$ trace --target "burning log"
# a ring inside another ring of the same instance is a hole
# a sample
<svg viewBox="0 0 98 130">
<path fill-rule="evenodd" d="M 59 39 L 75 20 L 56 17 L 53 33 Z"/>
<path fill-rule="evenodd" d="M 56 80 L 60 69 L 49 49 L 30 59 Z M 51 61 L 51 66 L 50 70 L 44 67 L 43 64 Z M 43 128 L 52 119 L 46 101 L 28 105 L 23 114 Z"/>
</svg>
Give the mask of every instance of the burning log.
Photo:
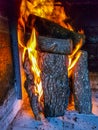
<svg viewBox="0 0 98 130">
<path fill-rule="evenodd" d="M 71 39 L 66 39 L 68 40 L 62 39 L 51 38 L 40 36 L 38 38 L 38 49 L 42 50 L 41 51 L 53 53 L 60 54 L 67 54 L 67 55 L 72 53 L 73 48 L 73 44 Z"/>
<path fill-rule="evenodd" d="M 28 94 L 30 102 L 30 104 L 36 119 L 41 119 L 40 114 L 42 112 L 44 112 L 45 116 L 46 117 L 51 116 L 49 117 L 55 116 L 59 116 L 64 115 L 64 112 L 67 107 L 68 103 L 70 89 L 69 88 L 68 78 L 67 69 L 67 65 L 65 64 L 67 61 L 67 57 L 64 55 L 55 54 L 47 53 L 40 53 L 39 51 L 39 64 L 41 71 L 41 77 L 43 89 L 44 95 L 44 109 L 43 111 L 43 106 L 38 101 L 38 97 L 35 93 L 34 90 L 34 86 L 35 86 L 33 73 L 31 71 L 30 67 L 30 63 L 27 52 L 25 55 L 24 65 L 24 69 L 26 74 L 25 88 Z"/>
<path fill-rule="evenodd" d="M 43 89 L 44 95 L 44 111 L 45 117 L 60 116 L 64 115 L 64 112 L 68 104 L 69 94 L 70 91 L 69 86 L 68 80 L 67 67 L 66 63 L 67 59 L 68 58 L 64 55 L 55 54 L 49 53 L 39 53 L 40 59 L 40 64 L 39 64 L 41 71 L 41 76 Z"/>
<path fill-rule="evenodd" d="M 81 113 L 83 113 L 87 114 L 91 113 L 92 107 L 91 98 L 91 94 L 90 81 L 88 75 L 88 70 L 87 57 L 87 53 L 88 52 L 84 51 L 79 52 L 81 53 L 81 55 L 74 68 L 73 69 L 72 75 L 73 83 L 73 91 L 74 95 L 75 109 Z"/>
<path fill-rule="evenodd" d="M 78 43 L 82 37 L 83 41 L 85 41 L 85 35 L 84 34 L 80 34 L 73 31 L 69 31 L 71 30 L 65 28 L 61 26 L 56 23 L 52 22 L 54 21 L 47 20 L 47 19 L 36 16 L 35 20 L 36 18 L 34 25 L 40 36 L 46 36 L 55 38 L 66 39 L 72 39 L 74 44 Z M 28 19 L 28 20 L 30 24 L 30 20 L 34 19 L 34 16 L 30 15 Z"/>
<path fill-rule="evenodd" d="M 33 112 L 36 119 L 39 120 L 41 119 L 40 114 L 42 111 L 42 107 L 40 103 L 38 101 L 38 97 L 35 93 L 34 89 L 35 85 L 34 81 L 34 77 L 31 70 L 31 66 L 30 61 L 28 57 L 28 53 L 26 52 L 25 56 L 24 65 L 23 65 L 26 75 L 26 80 L 24 86 L 28 94 L 31 107 Z"/>
</svg>

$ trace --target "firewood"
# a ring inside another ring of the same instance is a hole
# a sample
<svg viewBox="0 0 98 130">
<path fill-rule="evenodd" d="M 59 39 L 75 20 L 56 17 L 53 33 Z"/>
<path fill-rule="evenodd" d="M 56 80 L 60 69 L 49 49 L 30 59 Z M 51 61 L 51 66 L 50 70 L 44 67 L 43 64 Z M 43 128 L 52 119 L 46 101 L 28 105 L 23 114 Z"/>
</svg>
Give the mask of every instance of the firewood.
<svg viewBox="0 0 98 130">
<path fill-rule="evenodd" d="M 25 85 L 24 85 L 29 97 L 31 107 L 33 111 L 34 115 L 36 119 L 41 119 L 40 114 L 40 112 L 43 112 L 45 116 L 45 117 L 60 116 L 64 115 L 64 112 L 67 107 L 68 103 L 69 96 L 70 90 L 68 81 L 67 66 L 67 57 L 64 55 L 54 54 L 48 53 L 44 53 L 38 52 L 39 61 L 39 65 L 41 72 L 41 78 L 44 95 L 44 110 L 41 105 L 38 101 L 38 94 L 37 96 L 34 92 L 34 85 L 35 87 L 33 74 L 31 71 L 30 67 L 30 63 L 27 52 L 25 55 L 24 66 L 23 64 L 26 75 L 26 78 Z"/>
<path fill-rule="evenodd" d="M 42 51 L 51 53 L 62 54 L 67 54 L 67 55 L 72 53 L 73 48 L 73 44 L 71 39 L 66 39 L 68 40 L 62 39 L 51 38 L 40 36 L 38 38 L 38 49 L 40 49 Z"/>
<path fill-rule="evenodd" d="M 73 69 L 72 77 L 73 83 L 73 89 L 74 99 L 75 105 L 75 109 L 81 113 L 83 113 L 87 114 L 91 113 L 92 108 L 91 97 L 91 93 L 90 82 L 88 74 L 88 65 L 87 56 L 87 52 L 85 51 L 81 51 L 81 55 L 78 61 Z"/>
<path fill-rule="evenodd" d="M 39 106 L 42 104 L 39 104 L 38 99 L 38 97 L 35 93 L 34 89 L 35 85 L 34 82 L 34 78 L 33 74 L 31 70 L 31 65 L 28 57 L 28 53 L 26 51 L 25 58 L 23 66 L 26 74 L 26 80 L 24 86 L 28 95 L 31 107 L 32 111 L 33 111 L 34 115 L 37 120 L 41 120 L 41 116 L 40 115 L 41 109 L 39 109 L 43 106 Z"/>
<path fill-rule="evenodd" d="M 85 41 L 85 35 L 83 34 L 78 33 L 74 31 L 70 31 L 70 30 L 65 28 L 61 26 L 56 23 L 52 22 L 54 21 L 47 20 L 47 19 L 36 16 L 36 19 L 34 25 L 36 29 L 40 36 L 52 37 L 53 38 L 68 39 L 72 39 L 74 44 L 77 44 L 80 40 L 82 37 L 83 41 Z M 28 19 L 28 20 L 30 24 L 30 20 L 33 20 L 31 19 L 35 17 L 31 15 L 30 15 Z"/>
<path fill-rule="evenodd" d="M 68 103 L 69 96 L 70 90 L 68 81 L 67 64 L 66 66 L 67 58 L 65 55 L 54 54 L 50 53 L 40 53 L 39 51 L 39 59 L 40 63 L 39 64 L 41 71 L 41 79 L 43 88 L 44 96 L 44 111 L 45 117 L 61 116 L 64 115 L 64 112 L 67 107 Z"/>
</svg>

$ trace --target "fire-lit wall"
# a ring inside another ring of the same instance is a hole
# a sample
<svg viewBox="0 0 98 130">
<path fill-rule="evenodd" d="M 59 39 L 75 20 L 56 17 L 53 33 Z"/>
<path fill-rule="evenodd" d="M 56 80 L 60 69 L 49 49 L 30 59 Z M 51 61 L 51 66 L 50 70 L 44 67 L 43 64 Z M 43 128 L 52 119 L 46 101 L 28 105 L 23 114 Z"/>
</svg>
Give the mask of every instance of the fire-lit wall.
<svg viewBox="0 0 98 130">
<path fill-rule="evenodd" d="M 7 96 L 8 92 L 13 86 L 13 70 L 12 55 L 11 45 L 10 36 L 8 23 L 8 19 L 6 17 L 2 16 L 0 16 L 0 105 L 2 105 L 4 101 Z"/>
<path fill-rule="evenodd" d="M 71 19 L 71 22 L 73 25 L 77 30 L 79 29 L 83 29 L 85 33 L 86 37 L 86 41 L 84 46 L 83 49 L 85 49 L 88 53 L 88 60 L 89 70 L 92 71 L 98 72 L 98 66 L 97 68 L 98 64 L 98 0 L 66 0 L 66 2 L 64 2 L 64 0 L 61 1 L 66 4 L 63 5 L 65 5 L 65 9 L 69 15 Z"/>
</svg>

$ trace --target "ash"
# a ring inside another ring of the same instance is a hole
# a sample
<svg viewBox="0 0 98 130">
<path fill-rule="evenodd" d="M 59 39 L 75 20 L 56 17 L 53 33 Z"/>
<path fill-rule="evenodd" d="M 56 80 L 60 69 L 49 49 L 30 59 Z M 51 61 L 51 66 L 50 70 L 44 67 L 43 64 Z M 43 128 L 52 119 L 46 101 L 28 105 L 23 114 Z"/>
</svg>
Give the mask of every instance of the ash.
<svg viewBox="0 0 98 130">
<path fill-rule="evenodd" d="M 96 91 L 92 91 L 92 103 L 93 105 L 92 114 L 86 115 L 88 114 L 80 114 L 76 111 L 65 111 L 65 112 L 64 116 L 52 118 L 48 117 L 49 118 L 42 118 L 41 122 L 34 119 L 34 114 L 33 116 L 32 111 L 30 107 L 28 98 L 26 96 L 25 101 L 25 103 L 24 103 L 22 108 L 12 123 L 9 127 L 8 130 L 87 130 L 85 129 L 90 130 L 98 130 L 98 90 Z"/>
</svg>

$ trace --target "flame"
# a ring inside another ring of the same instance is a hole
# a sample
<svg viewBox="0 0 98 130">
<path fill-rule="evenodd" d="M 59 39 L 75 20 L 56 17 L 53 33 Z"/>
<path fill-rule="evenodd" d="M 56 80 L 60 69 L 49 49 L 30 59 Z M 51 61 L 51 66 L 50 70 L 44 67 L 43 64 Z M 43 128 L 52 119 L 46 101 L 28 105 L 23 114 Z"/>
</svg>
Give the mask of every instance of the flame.
<svg viewBox="0 0 98 130">
<path fill-rule="evenodd" d="M 24 28 L 24 33 L 25 31 L 25 23 L 27 20 L 29 15 L 32 14 L 48 19 L 57 23 L 65 28 L 69 29 L 69 30 L 73 31 L 73 29 L 71 25 L 67 23 L 66 25 L 64 21 L 65 20 L 69 18 L 66 14 L 64 8 L 61 3 L 62 2 L 54 2 L 54 0 L 22 0 L 20 8 L 20 17 L 18 21 L 19 21 L 20 25 Z M 23 42 L 20 37 L 23 37 L 21 33 L 20 34 L 18 30 L 18 34 L 22 36 L 17 36 L 19 37 L 18 41 L 19 41 L 20 46 L 24 48 L 23 57 L 24 60 L 25 53 L 28 48 L 29 56 L 29 58 L 33 60 L 31 60 L 32 62 L 32 66 L 33 64 L 32 70 L 36 78 L 35 79 L 35 84 L 39 84 L 38 83 L 40 80 L 40 70 L 38 68 L 37 60 L 37 56 L 36 51 L 34 51 L 36 47 L 35 35 L 32 31 L 32 35 L 28 43 L 27 44 L 27 48 L 25 47 Z M 68 73 L 68 75 L 70 75 L 70 71 L 71 73 L 73 67 L 76 63 L 79 58 L 80 54 L 79 52 L 79 54 L 76 59 L 75 59 L 77 51 L 81 48 L 82 44 L 82 38 L 79 43 L 76 46 L 72 54 L 68 56 L 69 60 Z M 80 30 L 79 33 L 83 33 L 83 30 Z M 33 35 L 33 39 L 32 38 Z M 33 57 L 32 55 L 33 53 Z M 37 72 L 37 76 L 36 74 Z M 32 42 L 33 41 L 33 44 Z"/>
<path fill-rule="evenodd" d="M 35 91 L 35 95 L 38 95 L 38 101 L 41 102 L 41 98 L 43 94 L 42 83 L 40 77 L 40 72 L 41 72 L 39 67 L 38 64 L 38 54 L 36 50 L 36 45 L 37 41 L 36 40 L 36 35 L 34 27 L 32 30 L 31 36 L 27 43 L 27 47 L 22 45 L 23 48 L 24 46 L 23 54 L 22 55 L 22 59 L 24 63 L 24 59 L 26 51 L 28 51 L 29 61 L 30 59 L 31 65 L 31 70 L 34 76 L 34 82 L 35 86 L 34 91 Z M 21 44 L 19 41 L 20 45 L 21 47 Z"/>
<path fill-rule="evenodd" d="M 55 2 L 54 5 L 55 5 L 53 9 L 53 11 L 50 17 L 50 20 L 53 21 L 58 24 L 65 28 L 69 29 L 69 30 L 73 31 L 73 29 L 71 25 L 67 23 L 66 22 L 66 25 L 64 21 L 70 18 L 66 15 L 64 8 L 61 3 L 62 2 Z"/>
<path fill-rule="evenodd" d="M 34 82 L 36 87 L 35 88 L 35 92 L 38 96 L 38 99 L 40 103 L 40 99 L 43 93 L 42 85 L 40 77 L 40 72 L 41 72 L 39 67 L 38 64 L 38 54 L 36 50 L 36 45 L 37 41 L 36 40 L 36 36 L 35 29 L 33 28 L 30 39 L 29 40 L 27 44 L 27 48 L 29 56 L 30 62 L 31 60 L 32 65 L 31 69 L 33 74 L 34 74 Z"/>
<path fill-rule="evenodd" d="M 54 2 L 54 0 L 28 0 L 30 1 L 26 0 L 22 0 L 20 8 L 20 18 L 24 18 L 24 19 L 26 22 L 29 15 L 30 14 L 31 14 L 44 18 L 48 19 L 55 22 L 64 27 L 68 29 L 73 31 L 73 29 L 71 25 L 67 23 L 66 22 L 66 25 L 64 21 L 69 18 L 66 14 L 64 10 L 64 8 L 61 3 L 62 2 Z M 25 28 L 23 20 L 21 23 L 24 27 Z"/>
<path fill-rule="evenodd" d="M 70 77 L 72 73 L 72 68 L 74 67 L 78 60 L 81 55 L 81 52 L 78 50 L 82 47 L 83 41 L 81 38 L 80 40 L 73 51 L 71 55 L 68 56 L 69 61 L 68 70 L 68 77 Z"/>
<path fill-rule="evenodd" d="M 18 41 L 19 45 L 23 48 L 23 52 L 22 57 L 23 63 L 26 51 L 28 51 L 28 53 L 29 59 L 32 64 L 31 69 L 34 76 L 35 89 L 35 93 L 38 97 L 38 101 L 41 102 L 41 98 L 43 94 L 42 84 L 41 82 L 40 75 L 41 71 L 38 65 L 38 52 L 36 50 L 36 33 L 34 28 L 32 26 L 32 31 L 31 36 L 25 46 L 23 39 L 25 31 L 25 23 L 27 22 L 28 18 L 29 15 L 31 14 L 44 18 L 48 19 L 72 31 L 73 31 L 73 29 L 71 25 L 67 23 L 65 25 L 65 22 L 63 22 L 69 18 L 66 14 L 64 8 L 61 3 L 62 2 L 54 2 L 54 0 L 22 0 L 20 8 L 20 16 L 18 20 Z M 82 38 L 79 43 L 76 45 L 75 49 L 74 49 L 72 54 L 68 56 L 69 61 L 68 70 L 68 77 L 70 77 L 72 73 L 72 68 L 74 67 L 78 60 L 81 55 L 81 52 L 77 51 L 81 48 L 83 41 L 82 43 Z M 81 33 L 83 33 L 83 30 L 82 30 L 78 32 Z M 22 26 L 22 30 L 21 28 Z"/>
<path fill-rule="evenodd" d="M 68 77 L 70 77 L 72 73 L 72 70 L 75 65 L 79 59 L 81 55 L 81 54 L 80 50 L 79 53 L 78 51 L 74 60 L 73 60 L 68 68 Z"/>
<path fill-rule="evenodd" d="M 29 15 L 30 14 L 34 14 L 34 15 L 49 19 L 49 18 L 53 11 L 54 5 L 54 0 L 22 0 L 20 8 L 20 13 L 23 18 L 24 16 L 24 18 L 27 22 L 27 19 Z"/>
</svg>

